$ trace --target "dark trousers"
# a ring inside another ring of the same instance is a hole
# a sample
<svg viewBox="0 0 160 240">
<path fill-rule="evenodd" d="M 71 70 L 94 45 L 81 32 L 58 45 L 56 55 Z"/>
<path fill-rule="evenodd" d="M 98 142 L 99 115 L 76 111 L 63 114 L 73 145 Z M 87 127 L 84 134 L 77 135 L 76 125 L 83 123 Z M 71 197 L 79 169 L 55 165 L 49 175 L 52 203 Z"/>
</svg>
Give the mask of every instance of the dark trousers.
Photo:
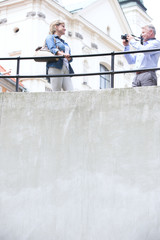
<svg viewBox="0 0 160 240">
<path fill-rule="evenodd" d="M 157 77 L 155 71 L 147 71 L 149 72 L 145 71 L 147 72 L 143 72 L 136 74 L 135 78 L 133 80 L 132 85 L 133 87 L 148 86 L 155 86 L 153 85 L 157 86 Z"/>
</svg>

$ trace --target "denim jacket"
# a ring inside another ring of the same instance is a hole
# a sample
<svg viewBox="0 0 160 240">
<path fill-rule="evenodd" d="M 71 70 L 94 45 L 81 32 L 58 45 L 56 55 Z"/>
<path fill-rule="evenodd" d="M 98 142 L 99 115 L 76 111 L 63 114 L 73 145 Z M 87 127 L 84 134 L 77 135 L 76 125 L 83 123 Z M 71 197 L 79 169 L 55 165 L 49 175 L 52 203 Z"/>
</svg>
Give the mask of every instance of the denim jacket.
<svg viewBox="0 0 160 240">
<path fill-rule="evenodd" d="M 52 53 L 56 55 L 56 54 L 58 51 L 62 51 L 65 52 L 65 45 L 69 47 L 70 46 L 62 39 L 61 39 L 56 35 L 48 35 L 46 39 L 46 44 L 48 48 Z M 47 70 L 50 67 L 54 67 L 60 69 L 62 69 L 63 65 L 63 58 L 58 58 L 60 59 L 56 62 L 47 62 Z M 69 73 L 74 73 L 74 72 L 70 64 L 70 63 L 69 64 Z M 71 54 L 71 49 L 69 48 L 69 54 Z M 72 58 L 71 60 L 68 62 L 71 62 L 72 62 Z M 55 39 L 56 41 L 53 40 Z"/>
</svg>

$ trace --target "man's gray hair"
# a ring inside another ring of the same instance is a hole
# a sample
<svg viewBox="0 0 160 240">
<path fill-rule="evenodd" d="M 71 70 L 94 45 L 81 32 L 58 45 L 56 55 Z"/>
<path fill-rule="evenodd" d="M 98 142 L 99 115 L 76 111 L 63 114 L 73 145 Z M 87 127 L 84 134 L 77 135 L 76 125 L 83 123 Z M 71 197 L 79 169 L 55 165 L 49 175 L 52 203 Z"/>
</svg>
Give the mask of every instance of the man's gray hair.
<svg viewBox="0 0 160 240">
<path fill-rule="evenodd" d="M 149 24 L 144 27 L 147 27 L 153 31 L 154 35 L 156 35 L 156 30 L 154 26 L 151 24 Z"/>
</svg>

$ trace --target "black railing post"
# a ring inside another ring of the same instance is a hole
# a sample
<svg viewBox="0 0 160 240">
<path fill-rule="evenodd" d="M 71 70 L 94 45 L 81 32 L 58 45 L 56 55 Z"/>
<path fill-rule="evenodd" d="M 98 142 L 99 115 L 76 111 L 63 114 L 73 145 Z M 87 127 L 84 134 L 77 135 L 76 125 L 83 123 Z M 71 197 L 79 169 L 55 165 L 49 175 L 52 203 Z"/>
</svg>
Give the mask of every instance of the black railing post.
<svg viewBox="0 0 160 240">
<path fill-rule="evenodd" d="M 20 63 L 20 55 L 17 59 L 17 69 L 16 74 L 19 75 Z M 19 90 L 19 77 L 17 77 L 16 80 L 16 92 L 20 91 Z"/>
<path fill-rule="evenodd" d="M 111 88 L 114 88 L 114 59 L 115 53 L 113 52 L 115 51 L 111 52 L 111 69 L 112 73 L 111 74 Z"/>
</svg>

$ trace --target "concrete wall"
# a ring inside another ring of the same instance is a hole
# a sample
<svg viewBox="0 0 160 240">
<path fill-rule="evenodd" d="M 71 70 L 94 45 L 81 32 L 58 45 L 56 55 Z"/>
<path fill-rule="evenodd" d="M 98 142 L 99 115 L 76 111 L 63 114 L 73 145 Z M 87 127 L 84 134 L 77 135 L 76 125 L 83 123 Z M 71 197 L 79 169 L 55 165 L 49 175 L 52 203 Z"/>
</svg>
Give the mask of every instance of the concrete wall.
<svg viewBox="0 0 160 240">
<path fill-rule="evenodd" d="M 138 240 L 160 240 L 160 87 L 147 87 L 131 89 L 119 89 L 100 91 L 66 92 L 48 93 L 12 93 L 0 94 L 0 240 Z"/>
</svg>

